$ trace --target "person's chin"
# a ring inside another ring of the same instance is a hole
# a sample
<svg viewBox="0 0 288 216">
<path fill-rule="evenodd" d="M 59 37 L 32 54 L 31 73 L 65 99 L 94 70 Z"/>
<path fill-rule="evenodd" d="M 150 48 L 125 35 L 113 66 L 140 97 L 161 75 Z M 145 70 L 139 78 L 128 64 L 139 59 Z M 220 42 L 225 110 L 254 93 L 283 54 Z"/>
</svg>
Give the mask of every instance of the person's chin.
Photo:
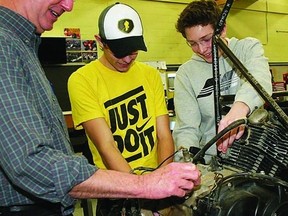
<svg viewBox="0 0 288 216">
<path fill-rule="evenodd" d="M 212 63 L 213 62 L 213 58 L 211 57 L 207 57 L 201 56 L 202 59 L 208 63 Z"/>
<path fill-rule="evenodd" d="M 120 67 L 121 66 L 117 67 L 117 69 L 119 72 L 123 72 L 124 73 L 128 71 L 130 67 L 128 66 L 122 66 Z"/>
<path fill-rule="evenodd" d="M 204 59 L 207 63 L 212 63 L 213 61 L 213 59 L 212 58 L 206 59 L 208 58 Z"/>
<path fill-rule="evenodd" d="M 131 63 L 123 64 L 118 64 L 117 67 L 118 71 L 125 72 L 127 72 L 130 68 L 132 64 L 132 61 Z"/>
<path fill-rule="evenodd" d="M 200 57 L 205 61 L 208 63 L 212 63 L 213 60 L 212 55 L 213 54 L 207 55 L 202 55 L 198 54 L 199 56 Z"/>
</svg>

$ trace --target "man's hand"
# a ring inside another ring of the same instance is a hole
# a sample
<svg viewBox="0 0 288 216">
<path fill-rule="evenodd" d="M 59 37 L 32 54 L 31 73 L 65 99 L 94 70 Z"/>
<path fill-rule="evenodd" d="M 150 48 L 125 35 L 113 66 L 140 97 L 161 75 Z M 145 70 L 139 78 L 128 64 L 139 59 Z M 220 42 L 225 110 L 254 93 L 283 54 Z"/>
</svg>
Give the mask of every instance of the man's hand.
<svg viewBox="0 0 288 216">
<path fill-rule="evenodd" d="M 200 184 L 200 172 L 194 164 L 190 163 L 179 163 L 173 162 L 152 172 L 152 173 L 141 176 L 143 179 L 143 185 L 146 185 L 145 198 L 152 199 L 159 199 L 168 197 L 173 196 L 183 197 L 191 192 L 194 187 Z"/>
<path fill-rule="evenodd" d="M 225 117 L 223 117 L 219 123 L 218 129 L 218 133 L 235 121 L 242 118 L 246 118 L 250 111 L 249 107 L 244 103 L 242 102 L 235 102 L 232 106 L 230 110 Z M 235 128 L 226 134 L 217 142 L 217 146 L 218 150 L 224 153 L 226 153 L 228 148 L 230 147 L 235 140 L 235 139 L 239 139 L 243 134 L 245 130 L 245 126 L 243 125 L 238 126 L 240 127 Z"/>
</svg>

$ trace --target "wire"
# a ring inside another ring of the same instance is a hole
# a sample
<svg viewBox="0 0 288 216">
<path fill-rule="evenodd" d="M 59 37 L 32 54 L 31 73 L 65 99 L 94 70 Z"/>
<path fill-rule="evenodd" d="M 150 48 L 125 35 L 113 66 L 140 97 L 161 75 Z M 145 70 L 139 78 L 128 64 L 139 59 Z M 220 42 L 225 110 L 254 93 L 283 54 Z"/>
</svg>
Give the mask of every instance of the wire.
<svg viewBox="0 0 288 216">
<path fill-rule="evenodd" d="M 180 151 L 178 150 L 173 153 L 173 154 L 168 157 L 158 165 L 156 169 L 157 169 L 163 165 L 168 159 L 171 159 L 169 158 L 176 156 L 174 155 Z"/>
<path fill-rule="evenodd" d="M 240 125 L 245 124 L 246 126 L 247 122 L 247 120 L 246 118 L 244 119 L 240 119 L 235 121 L 229 125 L 224 129 L 217 134 L 206 144 L 205 145 L 193 158 L 193 160 L 192 162 L 196 164 L 196 163 L 204 157 L 206 151 L 216 142 L 224 135 L 231 130 L 239 126 Z"/>
<path fill-rule="evenodd" d="M 178 150 L 176 151 L 171 155 L 169 156 L 156 167 L 157 168 L 146 167 L 140 166 L 142 167 L 137 167 L 133 169 L 132 169 L 130 173 L 135 173 L 135 171 L 142 171 L 141 175 L 145 173 L 146 172 L 151 172 L 157 169 L 163 165 L 166 161 L 172 157 L 177 153 L 180 151 Z"/>
</svg>

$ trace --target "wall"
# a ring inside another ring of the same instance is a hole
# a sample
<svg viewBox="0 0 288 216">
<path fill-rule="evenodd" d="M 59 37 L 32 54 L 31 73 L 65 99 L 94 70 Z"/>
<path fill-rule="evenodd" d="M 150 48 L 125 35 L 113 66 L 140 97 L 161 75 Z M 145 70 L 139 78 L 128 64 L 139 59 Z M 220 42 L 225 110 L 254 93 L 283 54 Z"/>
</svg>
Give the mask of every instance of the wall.
<svg viewBox="0 0 288 216">
<path fill-rule="evenodd" d="M 270 62 L 288 62 L 288 0 L 239 0 L 234 2 L 231 10 L 227 19 L 228 32 L 228 36 L 235 36 L 241 38 L 248 36 L 253 36 L 259 38 L 264 45 L 265 52 Z M 186 5 L 186 3 L 181 3 L 181 0 L 177 3 L 143 0 L 124 0 L 120 2 L 129 4 L 135 8 L 141 15 L 144 26 L 144 34 L 148 49 L 148 53 L 140 52 L 138 60 L 143 61 L 152 61 L 163 60 L 170 64 L 180 64 L 187 60 L 192 55 L 191 51 L 180 34 L 176 32 L 175 25 L 177 18 Z M 55 23 L 53 31 L 44 33 L 43 36 L 63 36 L 63 29 L 66 27 L 81 29 L 81 35 L 83 39 L 94 39 L 94 34 L 98 34 L 97 25 L 97 20 L 100 13 L 105 7 L 116 2 L 108 0 L 76 0 L 73 12 L 65 14 Z"/>
<path fill-rule="evenodd" d="M 283 82 L 283 74 L 284 74 L 288 73 L 288 64 L 276 65 L 278 64 L 274 65 L 272 65 L 274 64 L 270 65 L 270 68 L 272 72 L 273 78 L 275 82 Z"/>
</svg>

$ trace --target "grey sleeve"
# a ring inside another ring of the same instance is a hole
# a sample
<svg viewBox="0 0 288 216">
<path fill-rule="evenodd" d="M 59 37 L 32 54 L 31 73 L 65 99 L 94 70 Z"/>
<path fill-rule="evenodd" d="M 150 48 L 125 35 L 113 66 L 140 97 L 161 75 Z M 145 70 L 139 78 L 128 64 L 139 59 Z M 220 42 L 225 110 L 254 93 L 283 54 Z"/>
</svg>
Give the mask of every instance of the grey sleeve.
<svg viewBox="0 0 288 216">
<path fill-rule="evenodd" d="M 252 38 L 247 38 L 245 46 L 243 46 L 243 54 L 245 57 L 242 63 L 247 69 L 251 74 L 267 92 L 270 96 L 272 93 L 272 89 L 271 72 L 270 74 L 268 59 L 264 55 L 264 50 L 262 45 L 259 40 Z M 235 101 L 241 101 L 245 103 L 249 106 L 251 112 L 257 107 L 263 106 L 264 101 L 255 89 L 246 79 L 242 79 L 241 86 L 236 95 Z"/>
<path fill-rule="evenodd" d="M 199 140 L 200 135 L 199 126 L 201 122 L 200 112 L 199 109 L 196 97 L 189 79 L 180 68 L 176 74 L 174 86 L 175 86 L 174 99 L 176 115 L 176 122 L 175 127 L 173 131 L 173 136 L 177 149 L 181 147 L 189 148 L 191 146 L 199 147 Z"/>
</svg>

